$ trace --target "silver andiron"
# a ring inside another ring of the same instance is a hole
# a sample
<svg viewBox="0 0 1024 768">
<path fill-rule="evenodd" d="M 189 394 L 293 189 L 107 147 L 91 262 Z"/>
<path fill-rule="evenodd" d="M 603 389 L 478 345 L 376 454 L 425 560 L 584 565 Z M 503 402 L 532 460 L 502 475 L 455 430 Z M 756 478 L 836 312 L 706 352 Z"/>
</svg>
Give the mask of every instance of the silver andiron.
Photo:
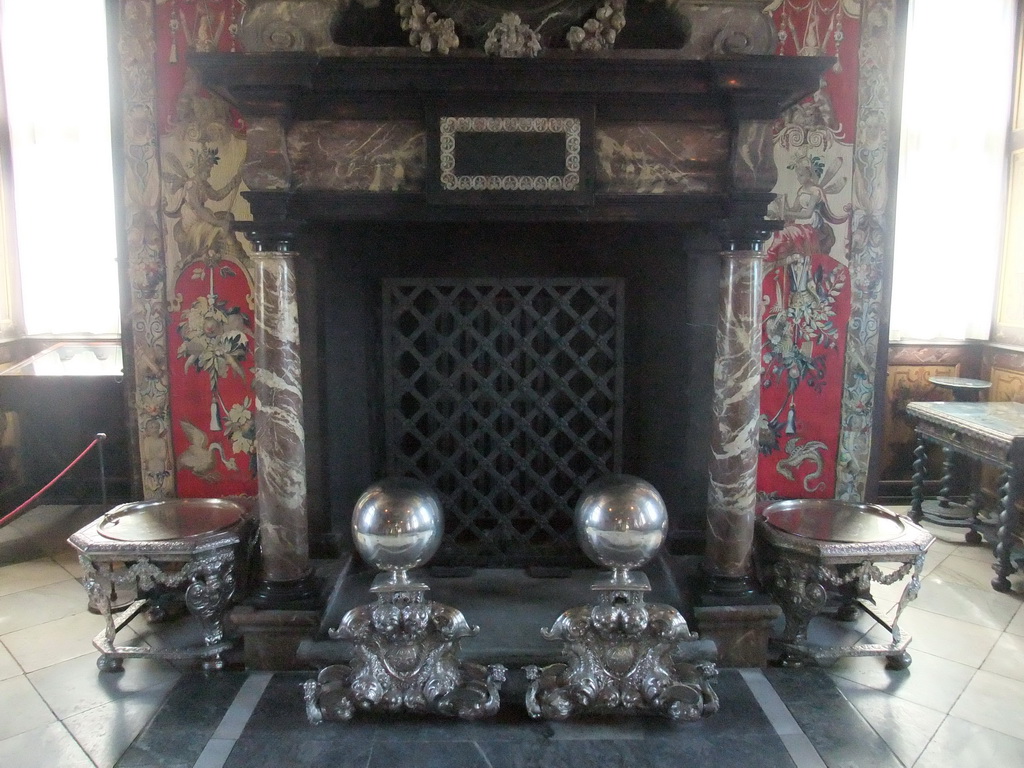
<svg viewBox="0 0 1024 768">
<path fill-rule="evenodd" d="M 375 577 L 370 591 L 378 596 L 376 602 L 350 609 L 336 629 L 329 630 L 330 639 L 352 642 L 354 649 L 351 662 L 324 667 L 316 679 L 303 684 L 308 719 L 316 725 L 325 719 L 348 721 L 357 710 L 430 713 L 474 719 L 495 715 L 499 707 L 499 690 L 507 669 L 500 665 L 485 666 L 459 662 L 460 640 L 477 634 L 480 627 L 471 627 L 459 610 L 424 598 L 430 586 L 409 576 L 408 570 L 427 563 L 439 546 L 443 529 L 443 516 L 438 497 L 428 485 L 409 478 L 388 478 L 369 487 L 356 503 L 352 520 L 353 543 L 364 560 L 383 571 Z"/>
<path fill-rule="evenodd" d="M 719 701 L 709 682 L 718 673 L 712 661 L 684 662 L 683 658 L 693 658 L 684 645 L 698 641 L 677 609 L 667 604 L 644 604 L 643 594 L 651 589 L 647 574 L 637 570 L 658 553 L 667 531 L 667 512 L 661 496 L 654 487 L 642 479 L 627 475 L 608 475 L 587 486 L 574 510 L 578 539 L 587 556 L 612 572 L 594 582 L 591 588 L 599 594 L 597 604 L 577 606 L 564 612 L 549 630 L 541 630 L 544 639 L 562 641 L 565 662 L 541 668 L 531 666 L 524 668 L 530 683 L 525 704 L 531 717 L 561 720 L 581 713 L 657 713 L 677 721 L 693 721 L 718 711 Z"/>
</svg>

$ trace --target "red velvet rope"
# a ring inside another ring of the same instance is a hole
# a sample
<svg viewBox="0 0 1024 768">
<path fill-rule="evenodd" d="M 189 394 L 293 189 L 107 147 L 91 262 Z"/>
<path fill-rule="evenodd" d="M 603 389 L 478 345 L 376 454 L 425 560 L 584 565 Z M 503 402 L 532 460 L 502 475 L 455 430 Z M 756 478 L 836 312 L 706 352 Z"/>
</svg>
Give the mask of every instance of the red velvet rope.
<svg viewBox="0 0 1024 768">
<path fill-rule="evenodd" d="M 97 445 L 105 439 L 106 435 L 101 433 L 97 435 L 89 445 L 62 471 L 41 489 L 27 500 L 16 508 L 11 512 L 0 519 L 0 527 L 2 527 L 11 521 L 23 512 L 34 502 L 38 499 L 48 490 L 61 479 L 93 449 Z"/>
</svg>

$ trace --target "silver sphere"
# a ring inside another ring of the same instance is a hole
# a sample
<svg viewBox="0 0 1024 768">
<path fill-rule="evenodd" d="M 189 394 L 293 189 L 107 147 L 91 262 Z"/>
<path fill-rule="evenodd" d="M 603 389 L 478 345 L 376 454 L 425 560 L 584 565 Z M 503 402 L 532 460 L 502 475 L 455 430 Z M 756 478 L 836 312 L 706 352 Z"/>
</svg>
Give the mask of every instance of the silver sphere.
<svg viewBox="0 0 1024 768">
<path fill-rule="evenodd" d="M 396 477 L 385 479 L 368 487 L 356 503 L 352 518 L 352 534 L 355 546 L 364 559 L 379 569 L 394 572 L 403 572 L 427 562 L 437 551 L 443 532 L 443 513 L 438 497 L 430 486 L 415 479 Z"/>
<path fill-rule="evenodd" d="M 663 543 L 667 529 L 667 512 L 663 499 L 655 488 L 644 480 L 633 476 L 620 474 L 602 477 L 585 488 L 575 510 L 577 536 L 582 548 L 589 558 L 601 565 L 619 572 L 642 566 L 655 555 Z"/>
</svg>

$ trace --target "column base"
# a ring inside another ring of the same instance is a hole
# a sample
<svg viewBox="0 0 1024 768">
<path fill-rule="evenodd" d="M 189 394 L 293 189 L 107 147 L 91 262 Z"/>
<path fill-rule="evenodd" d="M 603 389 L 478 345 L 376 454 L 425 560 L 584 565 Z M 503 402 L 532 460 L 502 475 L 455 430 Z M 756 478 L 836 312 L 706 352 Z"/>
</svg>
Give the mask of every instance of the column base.
<svg viewBox="0 0 1024 768">
<path fill-rule="evenodd" d="M 284 581 L 277 581 L 265 579 L 258 581 L 245 603 L 255 608 L 263 610 L 319 610 L 322 606 L 319 583 L 311 569 L 307 574 L 297 579 Z"/>
<path fill-rule="evenodd" d="M 765 667 L 768 662 L 768 645 L 773 625 L 782 615 L 781 609 L 762 595 L 759 601 L 741 605 L 698 606 L 694 608 L 696 627 L 702 638 L 713 640 L 718 650 L 718 664 L 722 667 Z"/>
<path fill-rule="evenodd" d="M 763 600 L 763 596 L 758 590 L 757 583 L 752 576 L 732 577 L 708 573 L 704 573 L 698 586 L 698 602 L 703 605 L 723 605 L 752 604 Z"/>
<path fill-rule="evenodd" d="M 238 606 L 229 613 L 228 620 L 241 636 L 244 656 L 244 663 L 247 670 L 279 671 L 287 670 L 310 669 L 312 665 L 300 659 L 298 651 L 300 644 L 315 637 L 320 621 L 320 613 L 316 611 L 288 610 L 256 610 L 249 606 Z"/>
</svg>

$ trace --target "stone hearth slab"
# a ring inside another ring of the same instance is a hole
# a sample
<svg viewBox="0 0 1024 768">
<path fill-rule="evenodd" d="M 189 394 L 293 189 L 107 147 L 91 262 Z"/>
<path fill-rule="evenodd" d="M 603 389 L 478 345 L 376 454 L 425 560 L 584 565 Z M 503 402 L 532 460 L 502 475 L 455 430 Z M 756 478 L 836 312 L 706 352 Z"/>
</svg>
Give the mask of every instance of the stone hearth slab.
<svg viewBox="0 0 1024 768">
<path fill-rule="evenodd" d="M 426 569 L 413 574 L 429 583 L 428 599 L 454 606 L 462 611 L 469 623 L 481 627 L 478 636 L 462 642 L 463 658 L 470 661 L 508 665 L 547 664 L 560 660 L 561 643 L 543 640 L 540 628 L 549 628 L 562 612 L 573 606 L 595 602 L 597 596 L 590 586 L 603 573 L 597 569 L 573 570 L 566 578 L 536 578 L 519 569 L 475 569 L 470 576 L 438 577 Z M 351 651 L 350 644 L 327 639 L 327 630 L 338 626 L 345 613 L 352 608 L 376 599 L 369 591 L 375 572 L 345 570 L 325 611 L 318 638 L 299 645 L 299 658 L 313 667 L 348 661 Z M 682 605 L 681 595 L 665 562 L 659 558 L 644 569 L 651 581 L 652 589 L 646 596 L 646 602 Z M 688 658 L 715 660 L 716 654 L 714 642 L 702 639 L 688 645 L 683 654 Z"/>
</svg>

